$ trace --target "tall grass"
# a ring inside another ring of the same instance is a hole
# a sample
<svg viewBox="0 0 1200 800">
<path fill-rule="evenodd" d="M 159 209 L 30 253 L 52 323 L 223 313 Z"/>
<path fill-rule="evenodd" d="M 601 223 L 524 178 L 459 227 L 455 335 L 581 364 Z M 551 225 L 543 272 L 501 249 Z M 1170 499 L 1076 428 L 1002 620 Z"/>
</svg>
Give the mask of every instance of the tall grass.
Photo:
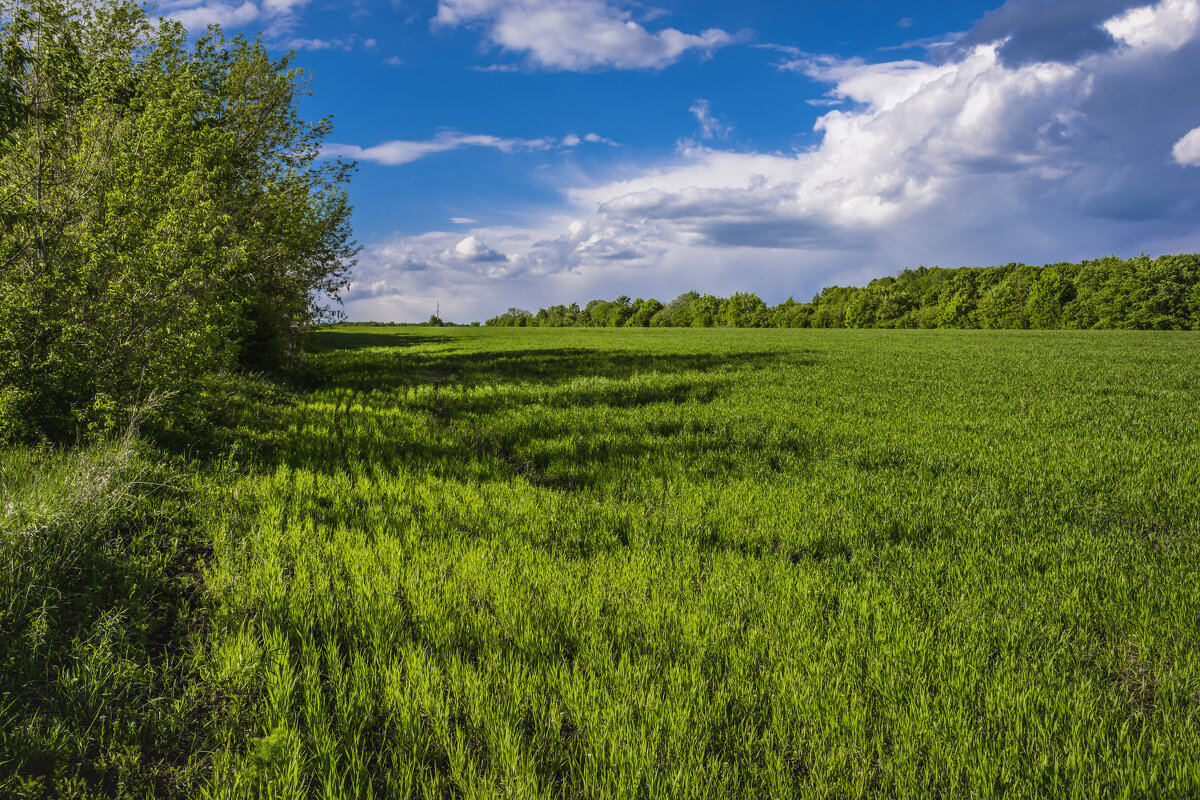
<svg viewBox="0 0 1200 800">
<path fill-rule="evenodd" d="M 325 385 L 272 407 L 241 457 L 244 478 L 227 486 L 207 581 L 217 612 L 196 677 L 238 708 L 224 727 L 207 797 L 835 797 L 1022 796 L 1189 797 L 1200 793 L 1200 616 L 1195 589 L 1200 572 L 1200 342 L 1166 334 L 945 332 L 424 330 L 401 333 L 340 330 L 318 341 Z"/>
<path fill-rule="evenodd" d="M 0 795 L 7 797 L 129 797 L 186 793 L 199 776 L 196 687 L 187 685 L 187 653 L 183 642 L 195 584 L 186 574 L 193 551 L 185 525 L 184 491 L 179 476 L 137 438 L 133 424 L 118 440 L 72 450 L 0 449 Z"/>
</svg>

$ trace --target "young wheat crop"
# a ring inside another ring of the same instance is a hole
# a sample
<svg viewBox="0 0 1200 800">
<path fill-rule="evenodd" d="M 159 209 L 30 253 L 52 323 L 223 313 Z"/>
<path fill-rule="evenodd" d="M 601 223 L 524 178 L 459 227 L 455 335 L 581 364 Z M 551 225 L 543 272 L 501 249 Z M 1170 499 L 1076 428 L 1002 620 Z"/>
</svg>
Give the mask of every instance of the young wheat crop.
<svg viewBox="0 0 1200 800">
<path fill-rule="evenodd" d="M 231 493 L 208 581 L 220 605 L 203 668 L 203 680 L 244 701 L 244 729 L 230 730 L 207 793 L 212 797 L 662 797 L 1193 796 L 1200 791 L 1200 618 L 1195 591 L 1200 563 L 1200 341 L 1181 335 L 1115 332 L 338 329 L 317 335 L 323 385 L 261 416 L 260 448 L 246 456 L 247 476 Z"/>
</svg>

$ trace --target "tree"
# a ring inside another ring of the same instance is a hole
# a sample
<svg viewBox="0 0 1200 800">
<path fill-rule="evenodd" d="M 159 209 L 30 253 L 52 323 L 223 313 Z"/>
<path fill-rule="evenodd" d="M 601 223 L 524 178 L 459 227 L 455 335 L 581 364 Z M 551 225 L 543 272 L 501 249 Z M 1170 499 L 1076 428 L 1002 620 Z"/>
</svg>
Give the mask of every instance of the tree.
<svg viewBox="0 0 1200 800">
<path fill-rule="evenodd" d="M 1062 327 L 1064 306 L 1075 297 L 1075 286 L 1068 276 L 1061 270 L 1054 267 L 1048 267 L 1043 269 L 1037 280 L 1030 288 L 1026 309 L 1030 325 L 1035 328 L 1049 329 Z"/>
<path fill-rule="evenodd" d="M 758 327 L 761 323 L 766 311 L 766 305 L 757 295 L 750 293 L 736 293 L 723 302 L 721 308 L 721 324 L 738 327 Z"/>
<path fill-rule="evenodd" d="M 698 297 L 691 302 L 691 327 L 712 327 L 718 324 L 721 305 L 721 301 L 718 297 L 706 294 Z"/>
<path fill-rule="evenodd" d="M 650 321 L 658 312 L 664 308 L 663 304 L 655 298 L 651 298 L 644 300 L 640 298 L 633 303 L 633 312 L 624 323 L 626 327 L 646 327 L 650 325 Z"/>
<path fill-rule="evenodd" d="M 1013 264 L 1003 268 L 1006 272 L 1003 278 L 995 282 L 980 298 L 976 311 L 977 321 L 982 328 L 1017 329 L 1029 327 L 1029 296 L 1032 287 L 1038 279 L 1038 270 L 1034 267 Z"/>
<path fill-rule="evenodd" d="M 216 28 L 190 46 L 185 29 L 168 19 L 152 25 L 142 8 L 124 0 L 77 4 L 68 0 L 0 0 L 0 309 L 0 382 L 9 399 L 19 398 L 30 428 L 50 437 L 109 427 L 152 392 L 176 394 L 179 410 L 207 372 L 241 363 L 264 368 L 296 358 L 304 329 L 331 313 L 354 258 L 345 185 L 353 164 L 318 161 L 319 147 L 330 123 L 305 124 L 296 113 L 304 76 L 290 67 L 290 57 L 272 61 L 259 41 L 226 40 Z"/>
</svg>

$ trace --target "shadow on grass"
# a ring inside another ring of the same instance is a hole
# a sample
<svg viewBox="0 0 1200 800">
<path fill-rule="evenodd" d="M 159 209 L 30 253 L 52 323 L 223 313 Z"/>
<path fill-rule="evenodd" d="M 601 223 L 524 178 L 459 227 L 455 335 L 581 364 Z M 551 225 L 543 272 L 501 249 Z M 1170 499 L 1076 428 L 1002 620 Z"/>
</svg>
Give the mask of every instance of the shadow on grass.
<svg viewBox="0 0 1200 800">
<path fill-rule="evenodd" d="M 354 347 L 323 352 L 317 359 L 323 378 L 323 405 L 318 409 L 301 404 L 292 410 L 289 438 L 263 466 L 280 463 L 324 473 L 374 469 L 423 468 L 467 481 L 509 479 L 517 475 L 542 488 L 579 492 L 596 486 L 613 463 L 647 462 L 646 456 L 669 446 L 695 474 L 727 476 L 753 470 L 778 470 L 782 462 L 810 458 L 817 446 L 786 431 L 768 442 L 757 436 L 730 438 L 729 429 L 712 430 L 687 422 L 699 407 L 718 401 L 751 372 L 815 363 L 809 352 L 678 353 L 581 347 L 531 347 L 477 351 L 400 348 L 370 350 Z M 764 448 L 782 453 L 762 455 Z"/>
<path fill-rule="evenodd" d="M 352 350 L 368 348 L 386 348 L 409 347 L 431 344 L 442 344 L 453 341 L 453 337 L 446 335 L 422 333 L 396 332 L 383 333 L 347 331 L 335 329 L 323 329 L 310 333 L 307 343 L 307 351 L 316 354 L 339 350 Z"/>
<path fill-rule="evenodd" d="M 321 351 L 315 354 L 313 387 L 284 389 L 259 378 L 226 378 L 212 393 L 219 398 L 208 418 L 188 431 L 170 431 L 172 449 L 204 462 L 231 458 L 266 471 L 281 465 L 327 474 L 377 469 L 426 469 L 467 481 L 511 479 L 515 474 L 542 488 L 576 491 L 592 488 L 613 463 L 646 462 L 646 456 L 668 445 L 695 475 L 731 475 L 779 468 L 779 459 L 809 458 L 816 445 L 785 433 L 768 442 L 688 422 L 697 412 L 683 410 L 716 402 L 752 372 L 815 363 L 811 352 L 679 353 L 582 347 L 524 347 L 479 351 L 450 348 L 424 349 L 423 344 L 473 340 L 408 332 L 369 333 L 321 331 Z M 573 444 L 557 456 L 546 455 L 568 439 Z"/>
<path fill-rule="evenodd" d="M 362 352 L 351 349 L 325 352 L 321 357 L 325 387 L 366 391 L 411 388 L 433 384 L 471 388 L 486 385 L 502 387 L 522 382 L 554 386 L 582 378 L 621 380 L 649 374 L 672 375 L 683 373 L 729 373 L 766 368 L 780 363 L 781 354 L 769 351 L 725 354 L 665 353 L 575 347 L 571 348 L 531 348 L 482 352 L 435 352 L 403 350 Z M 808 354 L 788 354 L 788 363 L 812 363 Z"/>
</svg>

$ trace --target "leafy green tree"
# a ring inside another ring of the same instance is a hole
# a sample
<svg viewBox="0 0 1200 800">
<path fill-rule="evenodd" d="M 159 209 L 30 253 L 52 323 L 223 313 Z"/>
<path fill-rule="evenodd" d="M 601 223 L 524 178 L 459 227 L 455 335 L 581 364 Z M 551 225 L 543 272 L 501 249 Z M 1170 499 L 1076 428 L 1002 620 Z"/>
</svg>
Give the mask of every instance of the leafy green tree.
<svg viewBox="0 0 1200 800">
<path fill-rule="evenodd" d="M 190 46 L 183 26 L 167 20 L 152 25 L 141 8 L 123 0 L 76 4 L 65 0 L 0 0 L 0 197 L 0 382 L 9 398 L 20 397 L 30 428 L 52 436 L 108 428 L 153 392 L 180 395 L 173 409 L 183 409 L 204 374 L 239 362 L 266 367 L 296 355 L 304 328 L 325 316 L 345 281 L 353 256 L 345 189 L 351 164 L 318 162 L 318 149 L 329 123 L 305 124 L 296 113 L 303 77 L 284 60 L 272 61 L 259 41 L 225 40 L 216 29 Z"/>
<path fill-rule="evenodd" d="M 762 324 L 766 310 L 766 306 L 762 299 L 751 293 L 736 293 L 723 302 L 721 306 L 721 324 L 737 327 L 756 327 Z"/>
<path fill-rule="evenodd" d="M 485 325 L 493 327 L 524 327 L 530 324 L 534 319 L 532 314 L 528 311 L 515 307 L 510 307 L 506 312 L 486 321 Z"/>
<path fill-rule="evenodd" d="M 630 327 L 646 327 L 650 325 L 650 321 L 658 312 L 664 308 L 663 304 L 659 301 L 653 298 L 644 300 L 639 298 L 633 305 L 633 312 L 629 318 L 625 321 L 625 326 Z"/>
<path fill-rule="evenodd" d="M 689 291 L 678 296 L 667 304 L 651 318 L 650 325 L 658 327 L 691 327 L 695 301 L 701 296 L 695 291 Z"/>
<path fill-rule="evenodd" d="M 720 298 L 710 295 L 703 295 L 698 297 L 691 302 L 691 318 L 689 323 L 691 327 L 712 327 L 717 324 L 720 316 L 721 304 Z"/>
<path fill-rule="evenodd" d="M 628 296 L 623 295 L 612 301 L 593 300 L 587 304 L 586 315 L 591 325 L 602 327 L 621 327 L 634 312 Z"/>
<path fill-rule="evenodd" d="M 905 270 L 897 276 L 875 279 L 863 288 L 833 286 L 823 290 L 809 303 L 798 303 L 792 297 L 770 308 L 755 294 L 737 293 L 726 299 L 687 291 L 662 307 L 655 299 L 630 301 L 626 295 L 611 301 L 593 300 L 582 310 L 557 306 L 539 311 L 535 323 L 550 324 L 708 327 L 716 325 L 743 327 L 768 327 L 997 328 L 1060 327 L 1200 328 L 1200 255 L 1177 255 L 1151 260 L 1144 257 L 1125 261 L 1112 257 L 1076 264 L 1059 264 L 1037 267 L 1012 263 L 1001 267 L 927 268 Z"/>
<path fill-rule="evenodd" d="M 965 293 L 957 292 L 938 308 L 938 327 L 949 328 L 964 328 L 971 327 L 970 321 L 971 313 L 974 309 L 974 304 Z"/>
<path fill-rule="evenodd" d="M 790 296 L 787 300 L 769 309 L 768 323 L 770 327 L 783 328 L 802 328 L 811 326 L 812 305 L 808 303 L 801 303 L 796 301 Z"/>
<path fill-rule="evenodd" d="M 1200 280 L 1191 289 L 1188 298 L 1188 303 L 1190 311 L 1189 318 L 1190 326 L 1192 330 L 1200 331 Z"/>
<path fill-rule="evenodd" d="M 1065 275 L 1062 270 L 1054 267 L 1048 267 L 1043 270 L 1035 283 L 1030 288 L 1026 307 L 1029 323 L 1033 328 L 1050 329 L 1062 327 L 1064 309 L 1067 303 L 1075 297 L 1075 287 L 1069 276 Z"/>
<path fill-rule="evenodd" d="M 1032 287 L 1038 279 L 1038 268 L 1013 264 L 1002 268 L 1004 275 L 987 290 L 979 300 L 976 310 L 976 319 L 980 327 L 999 329 L 1021 329 L 1029 327 L 1029 298 Z"/>
<path fill-rule="evenodd" d="M 862 328 L 873 327 L 877 318 L 877 313 L 881 298 L 880 293 L 869 287 L 855 293 L 846 306 L 845 317 L 846 326 L 852 328 Z"/>
<path fill-rule="evenodd" d="M 812 327 L 825 328 L 842 328 L 846 326 L 846 310 L 850 300 L 858 290 L 852 288 L 835 286 L 824 289 L 813 300 L 814 311 L 811 322 Z"/>
</svg>

